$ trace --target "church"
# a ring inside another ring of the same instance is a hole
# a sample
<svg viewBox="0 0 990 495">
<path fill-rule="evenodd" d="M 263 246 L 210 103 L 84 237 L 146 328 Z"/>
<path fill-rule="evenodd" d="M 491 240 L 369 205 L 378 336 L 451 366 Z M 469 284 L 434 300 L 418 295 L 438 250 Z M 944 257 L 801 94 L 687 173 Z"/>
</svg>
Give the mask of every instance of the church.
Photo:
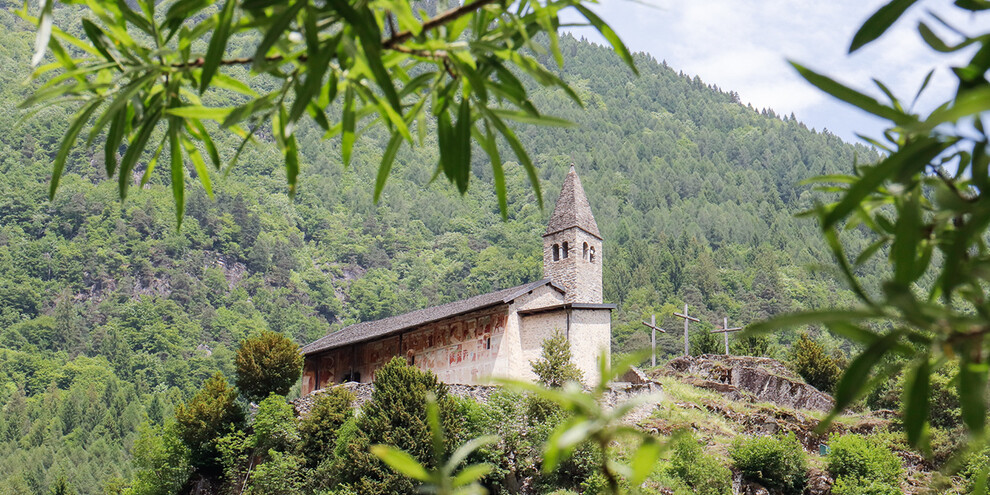
<svg viewBox="0 0 990 495">
<path fill-rule="evenodd" d="M 435 373 L 443 383 L 484 384 L 494 377 L 534 380 L 530 362 L 539 358 L 543 341 L 559 330 L 570 342 L 574 362 L 583 372 L 586 384 L 595 384 L 599 381 L 597 359 L 602 352 L 610 352 L 612 304 L 603 304 L 602 269 L 604 258 L 602 238 L 579 178 L 573 166 L 567 175 L 543 237 L 543 279 L 526 284 L 374 321 L 353 324 L 305 345 L 301 351 L 305 358 L 302 382 L 302 395 L 342 382 L 371 382 L 377 369 L 396 356 L 403 356 L 410 364 Z"/>
</svg>

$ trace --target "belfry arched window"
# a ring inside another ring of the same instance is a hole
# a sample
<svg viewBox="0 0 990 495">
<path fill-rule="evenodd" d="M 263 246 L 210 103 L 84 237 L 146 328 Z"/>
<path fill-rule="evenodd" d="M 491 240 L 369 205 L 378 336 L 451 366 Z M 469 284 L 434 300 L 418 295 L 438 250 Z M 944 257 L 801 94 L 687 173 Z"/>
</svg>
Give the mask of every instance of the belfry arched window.
<svg viewBox="0 0 990 495">
<path fill-rule="evenodd" d="M 589 246 L 587 242 L 586 241 L 583 245 L 582 259 L 587 261 L 588 259 L 589 250 Z"/>
<path fill-rule="evenodd" d="M 554 244 L 552 248 L 552 251 L 553 261 L 559 261 L 560 257 L 560 248 L 558 244 Z"/>
<path fill-rule="evenodd" d="M 568 258 L 569 253 L 569 249 L 568 242 L 567 243 L 566 241 L 562 243 L 562 258 Z"/>
<path fill-rule="evenodd" d="M 595 261 L 595 249 L 592 245 L 592 247 L 590 247 L 589 257 L 589 261 L 592 263 L 596 262 Z"/>
</svg>

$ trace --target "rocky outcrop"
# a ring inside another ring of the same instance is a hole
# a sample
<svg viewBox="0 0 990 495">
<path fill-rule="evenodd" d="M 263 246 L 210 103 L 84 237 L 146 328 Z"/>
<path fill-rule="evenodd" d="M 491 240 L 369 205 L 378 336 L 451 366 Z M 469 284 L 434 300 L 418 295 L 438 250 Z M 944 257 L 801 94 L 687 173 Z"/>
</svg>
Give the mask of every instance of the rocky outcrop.
<svg viewBox="0 0 990 495">
<path fill-rule="evenodd" d="M 741 356 L 704 355 L 696 357 L 680 357 L 669 362 L 665 367 L 652 372 L 675 376 L 692 385 L 719 392 L 734 400 L 749 400 L 757 402 L 767 402 L 784 407 L 825 411 L 830 411 L 834 404 L 832 397 L 803 382 L 800 378 L 778 361 L 772 359 Z"/>
<path fill-rule="evenodd" d="M 633 366 L 619 377 L 619 381 L 638 385 L 651 383 L 655 383 L 640 369 L 634 366 Z"/>
<path fill-rule="evenodd" d="M 833 479 L 827 472 L 817 468 L 810 468 L 807 473 L 806 484 L 803 493 L 806 495 L 830 495 Z M 744 480 L 739 472 L 733 472 L 733 493 L 740 495 L 782 495 L 782 490 L 778 489 L 769 489 L 756 482 Z"/>
<path fill-rule="evenodd" d="M 807 483 L 805 489 L 805 495 L 827 495 L 831 493 L 831 488 L 834 482 L 834 480 L 828 472 L 817 468 L 811 468 L 808 472 Z"/>
</svg>

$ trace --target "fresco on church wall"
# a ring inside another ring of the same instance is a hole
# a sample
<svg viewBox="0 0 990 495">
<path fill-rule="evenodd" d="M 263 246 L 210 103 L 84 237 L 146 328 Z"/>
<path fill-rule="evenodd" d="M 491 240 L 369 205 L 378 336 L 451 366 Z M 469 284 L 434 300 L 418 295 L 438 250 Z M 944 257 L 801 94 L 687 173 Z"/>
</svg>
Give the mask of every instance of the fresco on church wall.
<svg viewBox="0 0 990 495">
<path fill-rule="evenodd" d="M 442 381 L 449 383 L 477 383 L 485 379 L 492 371 L 501 343 L 507 321 L 507 306 L 501 306 L 496 308 L 473 313 L 433 323 L 396 335 L 369 342 L 332 350 L 322 354 L 307 357 L 303 375 L 303 394 L 347 380 L 371 381 L 375 371 L 395 356 L 402 356 L 419 368 L 434 371 Z M 352 369 L 351 360 L 353 355 L 355 363 Z"/>
</svg>

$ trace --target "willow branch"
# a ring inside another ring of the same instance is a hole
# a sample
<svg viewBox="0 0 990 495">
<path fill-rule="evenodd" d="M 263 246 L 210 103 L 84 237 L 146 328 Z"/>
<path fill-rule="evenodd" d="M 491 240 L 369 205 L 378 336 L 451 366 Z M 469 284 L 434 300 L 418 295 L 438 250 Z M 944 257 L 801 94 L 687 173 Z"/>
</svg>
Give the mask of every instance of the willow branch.
<svg viewBox="0 0 990 495">
<path fill-rule="evenodd" d="M 170 64 L 172 68 L 182 69 L 191 68 L 198 68 L 205 65 L 205 58 L 200 57 L 190 61 Z M 219 62 L 219 65 L 223 66 L 240 65 L 249 65 L 254 63 L 255 59 L 252 57 L 240 57 L 242 58 L 224 59 Z M 279 62 L 285 58 L 281 55 L 265 57 L 266 62 Z M 307 59 L 306 55 L 300 55 L 297 59 L 304 61 Z"/>
<path fill-rule="evenodd" d="M 446 24 L 500 0 L 479 0 L 450 10 L 427 21 L 422 25 L 422 30 L 430 30 Z M 395 34 L 381 43 L 384 49 L 431 58 L 447 58 L 447 53 L 440 51 L 433 51 L 417 50 L 401 47 L 402 43 L 414 37 L 413 33 L 407 30 Z M 221 60 L 219 64 L 223 66 L 253 64 L 255 60 L 252 56 L 239 58 Z M 201 57 L 191 61 L 171 64 L 171 67 L 181 69 L 202 67 L 205 63 L 205 59 Z M 269 63 L 278 63 L 286 58 L 282 55 L 265 57 L 265 61 Z M 308 57 L 304 54 L 298 56 L 295 60 L 306 61 Z"/>
<path fill-rule="evenodd" d="M 500 0 L 478 0 L 478 1 L 450 10 L 427 21 L 422 26 L 422 30 L 430 30 L 443 25 L 482 8 L 490 4 L 498 2 Z M 407 30 L 396 34 L 382 42 L 383 49 L 391 49 L 396 45 L 405 41 L 415 36 L 412 32 Z"/>
</svg>

